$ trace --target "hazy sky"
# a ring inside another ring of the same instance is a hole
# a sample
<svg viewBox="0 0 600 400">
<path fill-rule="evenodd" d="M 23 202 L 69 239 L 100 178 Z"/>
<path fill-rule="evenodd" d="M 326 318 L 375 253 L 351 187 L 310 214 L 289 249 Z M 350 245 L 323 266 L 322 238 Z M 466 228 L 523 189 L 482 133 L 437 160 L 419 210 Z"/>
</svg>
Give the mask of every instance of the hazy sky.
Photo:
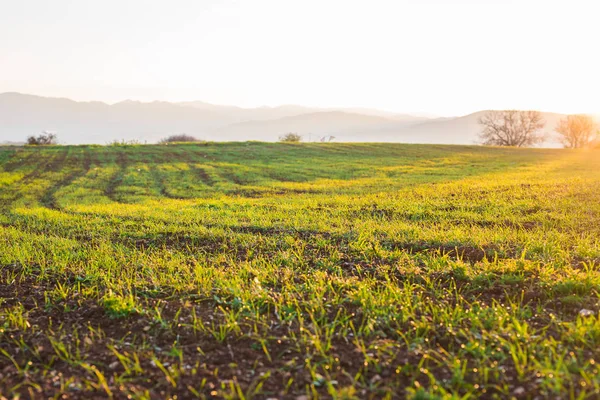
<svg viewBox="0 0 600 400">
<path fill-rule="evenodd" d="M 0 0 L 0 92 L 12 91 L 85 100 L 120 101 L 124 99 L 151 100 L 202 100 L 215 103 L 249 106 L 288 104 L 371 107 L 401 112 L 427 111 L 447 116 L 491 108 L 525 108 L 564 112 L 600 112 L 600 0 L 293 0 Z"/>
</svg>

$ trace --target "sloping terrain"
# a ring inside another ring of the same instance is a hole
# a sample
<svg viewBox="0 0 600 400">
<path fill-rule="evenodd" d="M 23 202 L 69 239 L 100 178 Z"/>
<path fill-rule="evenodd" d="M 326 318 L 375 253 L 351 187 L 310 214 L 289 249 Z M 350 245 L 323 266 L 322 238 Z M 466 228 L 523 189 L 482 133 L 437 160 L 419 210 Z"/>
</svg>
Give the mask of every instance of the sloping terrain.
<svg viewBox="0 0 600 400">
<path fill-rule="evenodd" d="M 321 144 L 213 143 L 204 145 L 0 147 L 0 393 L 6 398 L 274 398 L 283 399 L 330 398 L 596 398 L 600 392 L 600 304 L 600 159 L 598 151 L 528 150 L 456 146 L 377 144 Z"/>
<path fill-rule="evenodd" d="M 265 141 L 272 140 L 285 133 L 292 132 L 301 134 L 306 141 L 316 141 L 325 136 L 333 135 L 340 141 L 347 141 L 359 137 L 376 139 L 380 137 L 370 133 L 385 129 L 404 127 L 416 123 L 417 119 L 411 119 L 407 121 L 400 121 L 386 117 L 367 115 L 338 111 L 329 111 L 325 112 L 317 112 L 264 121 L 250 121 L 226 126 L 219 130 L 224 139 L 231 139 L 245 136 Z"/>
</svg>

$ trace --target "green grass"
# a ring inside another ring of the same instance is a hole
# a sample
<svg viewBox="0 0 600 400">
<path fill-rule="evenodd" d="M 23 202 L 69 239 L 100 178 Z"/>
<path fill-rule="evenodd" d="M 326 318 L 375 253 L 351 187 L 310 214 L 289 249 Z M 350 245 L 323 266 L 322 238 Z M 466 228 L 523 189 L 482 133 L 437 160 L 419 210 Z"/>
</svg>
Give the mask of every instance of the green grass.
<svg viewBox="0 0 600 400">
<path fill-rule="evenodd" d="M 430 398 L 598 398 L 600 394 L 600 298 L 600 151 L 582 151 L 387 144 L 271 144 L 250 142 L 186 144 L 162 146 L 56 146 L 40 148 L 0 148 L 0 393 L 6 397 L 210 398 Z M 594 316 L 580 316 L 580 309 L 593 310 Z"/>
</svg>

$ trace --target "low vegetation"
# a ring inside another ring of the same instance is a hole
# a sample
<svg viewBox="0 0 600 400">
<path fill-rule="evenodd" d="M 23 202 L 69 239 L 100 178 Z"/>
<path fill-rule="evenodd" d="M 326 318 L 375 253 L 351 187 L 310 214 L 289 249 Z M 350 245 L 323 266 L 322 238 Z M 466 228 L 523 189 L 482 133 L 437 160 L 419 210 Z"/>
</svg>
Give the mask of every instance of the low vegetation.
<svg viewBox="0 0 600 400">
<path fill-rule="evenodd" d="M 136 139 L 132 139 L 126 140 L 127 139 L 122 139 L 120 140 L 114 140 L 105 144 L 108 146 L 138 146 L 144 144 L 140 140 Z"/>
<path fill-rule="evenodd" d="M 36 137 L 37 136 L 29 136 L 26 143 L 29 145 L 54 145 L 58 144 L 57 139 L 57 134 L 45 131 Z"/>
<path fill-rule="evenodd" d="M 172 135 L 162 139 L 159 142 L 159 144 L 179 143 L 190 142 L 200 142 L 200 140 L 193 136 L 185 134 L 178 134 L 176 135 Z"/>
<path fill-rule="evenodd" d="M 294 143 L 298 143 L 302 141 L 302 136 L 296 133 L 289 133 L 282 135 L 279 137 L 279 141 L 282 142 Z"/>
<path fill-rule="evenodd" d="M 0 393 L 7 398 L 224 398 L 228 399 L 387 398 L 598 398 L 600 394 L 600 305 L 600 153 L 595 150 L 564 150 L 382 144 L 327 144 L 208 143 L 204 145 L 5 147 L 0 150 Z"/>
</svg>

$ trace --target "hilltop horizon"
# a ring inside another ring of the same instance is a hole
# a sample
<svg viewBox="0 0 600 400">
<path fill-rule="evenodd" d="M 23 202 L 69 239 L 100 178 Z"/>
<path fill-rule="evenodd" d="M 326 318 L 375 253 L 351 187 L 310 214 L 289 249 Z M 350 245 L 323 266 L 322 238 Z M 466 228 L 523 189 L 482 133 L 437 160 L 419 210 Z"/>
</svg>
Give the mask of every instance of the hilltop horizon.
<svg viewBox="0 0 600 400">
<path fill-rule="evenodd" d="M 473 114 L 484 111 L 507 109 L 532 110 L 546 113 L 570 115 L 575 114 L 585 114 L 600 117 L 600 110 L 596 113 L 587 111 L 567 112 L 555 109 L 535 108 L 485 108 L 473 109 L 468 112 L 460 113 L 446 113 L 427 110 L 394 110 L 387 108 L 373 107 L 356 105 L 352 106 L 346 105 L 331 105 L 325 106 L 311 105 L 300 102 L 292 102 L 272 104 L 263 104 L 251 106 L 207 100 L 199 97 L 191 100 L 180 99 L 174 100 L 155 98 L 149 99 L 135 98 L 134 96 L 124 97 L 118 100 L 92 99 L 83 99 L 70 96 L 52 95 L 47 95 L 23 91 L 8 90 L 0 92 L 0 96 L 13 95 L 34 97 L 58 100 L 66 100 L 77 103 L 104 104 L 108 106 L 113 106 L 125 104 L 158 104 L 162 103 L 201 108 L 226 108 L 242 110 L 281 109 L 295 109 L 300 111 L 313 110 L 329 111 L 340 110 L 346 110 L 350 112 L 363 113 L 376 112 L 382 115 L 397 115 L 431 119 L 459 117 Z"/>
<path fill-rule="evenodd" d="M 248 140 L 277 141 L 280 135 L 290 132 L 295 132 L 303 136 L 304 141 L 317 141 L 324 137 L 334 136 L 337 142 L 390 142 L 444 144 L 476 144 L 480 129 L 478 118 L 489 110 L 480 110 L 466 115 L 451 117 L 429 117 L 358 107 L 331 107 L 323 108 L 294 105 L 269 106 L 253 108 L 225 105 L 218 105 L 201 101 L 188 102 L 144 101 L 127 100 L 111 104 L 99 101 L 77 101 L 66 98 L 46 97 L 15 92 L 0 93 L 0 142 L 23 142 L 26 137 L 44 131 L 56 132 L 62 144 L 105 144 L 112 141 L 129 140 L 152 143 L 172 134 L 186 133 L 207 141 L 244 141 Z M 553 133 L 555 125 L 566 114 L 542 112 L 546 123 L 545 129 L 548 139 L 541 147 L 559 147 Z"/>
<path fill-rule="evenodd" d="M 109 106 L 114 106 L 126 104 L 159 104 L 163 103 L 200 108 L 227 108 L 241 110 L 282 109 L 298 110 L 296 111 L 316 110 L 329 111 L 342 109 L 359 113 L 376 112 L 382 115 L 401 115 L 431 119 L 438 118 L 444 118 L 460 116 L 459 114 L 445 114 L 430 112 L 426 110 L 418 111 L 397 111 L 375 107 L 355 106 L 316 106 L 299 103 L 265 104 L 253 106 L 247 106 L 236 104 L 230 104 L 219 102 L 208 101 L 204 99 L 185 100 L 145 99 L 127 97 L 114 101 L 93 99 L 93 100 L 73 98 L 75 97 L 52 95 L 45 95 L 20 91 L 0 91 L 0 96 L 8 96 L 12 95 L 23 96 L 27 96 L 57 100 L 66 100 L 77 103 L 82 103 L 103 104 Z"/>
</svg>

